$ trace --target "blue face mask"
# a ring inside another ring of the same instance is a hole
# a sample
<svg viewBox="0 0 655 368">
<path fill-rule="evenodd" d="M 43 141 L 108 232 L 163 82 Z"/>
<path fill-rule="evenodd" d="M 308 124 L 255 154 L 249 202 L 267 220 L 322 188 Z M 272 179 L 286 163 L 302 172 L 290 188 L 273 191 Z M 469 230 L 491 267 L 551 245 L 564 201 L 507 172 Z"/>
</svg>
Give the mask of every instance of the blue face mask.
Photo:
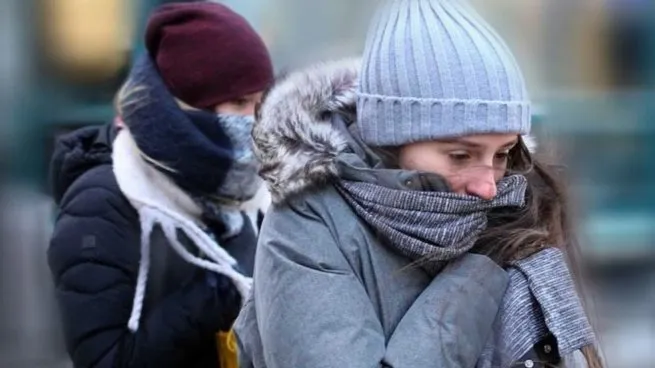
<svg viewBox="0 0 655 368">
<path fill-rule="evenodd" d="M 205 136 L 210 141 L 218 147 L 225 150 L 230 159 L 229 169 L 223 175 L 220 185 L 211 192 L 203 195 L 212 198 L 219 202 L 237 204 L 252 199 L 259 189 L 263 182 L 258 176 L 259 164 L 253 152 L 251 133 L 255 120 L 253 116 L 232 115 L 224 114 L 215 114 L 204 111 L 186 111 L 187 115 L 191 121 Z"/>
<path fill-rule="evenodd" d="M 249 116 L 217 114 L 217 122 L 222 128 L 232 143 L 233 159 L 232 165 L 222 185 L 218 190 L 217 195 L 222 198 L 225 198 L 239 202 L 244 202 L 253 198 L 261 186 L 263 182 L 258 175 L 259 167 L 259 163 L 253 152 L 252 131 L 255 120 L 253 116 Z"/>
</svg>

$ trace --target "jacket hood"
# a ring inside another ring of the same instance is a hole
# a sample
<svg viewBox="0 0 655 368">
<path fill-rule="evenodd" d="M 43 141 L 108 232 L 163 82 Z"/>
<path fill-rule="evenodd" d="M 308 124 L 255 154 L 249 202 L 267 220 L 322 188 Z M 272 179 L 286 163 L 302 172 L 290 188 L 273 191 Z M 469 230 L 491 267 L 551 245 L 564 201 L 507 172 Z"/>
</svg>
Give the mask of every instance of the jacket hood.
<svg viewBox="0 0 655 368">
<path fill-rule="evenodd" d="M 113 125 L 109 124 L 105 126 L 98 126 L 83 128 L 72 132 L 63 136 L 57 140 L 51 162 L 49 172 L 52 194 L 57 204 L 59 203 L 70 186 L 81 176 L 86 172 L 97 166 L 111 163 L 111 146 L 115 132 Z"/>
<path fill-rule="evenodd" d="M 348 59 L 334 62 L 320 64 L 288 75 L 279 80 L 267 94 L 258 112 L 258 118 L 253 129 L 254 150 L 261 164 L 260 176 L 267 182 L 274 203 L 280 203 L 293 196 L 327 183 L 338 176 L 336 157 L 347 149 L 349 138 L 346 133 L 334 126 L 333 119 L 335 114 L 353 115 L 355 111 L 356 91 L 360 59 Z"/>
</svg>

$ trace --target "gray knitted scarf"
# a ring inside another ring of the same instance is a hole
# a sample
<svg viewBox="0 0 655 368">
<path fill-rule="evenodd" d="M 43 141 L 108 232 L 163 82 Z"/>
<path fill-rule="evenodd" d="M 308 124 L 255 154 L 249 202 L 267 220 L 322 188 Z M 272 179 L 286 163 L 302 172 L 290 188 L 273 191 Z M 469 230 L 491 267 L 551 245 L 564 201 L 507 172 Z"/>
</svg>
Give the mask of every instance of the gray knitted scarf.
<svg viewBox="0 0 655 368">
<path fill-rule="evenodd" d="M 508 176 L 498 184 L 498 193 L 494 200 L 489 201 L 445 191 L 422 191 L 402 190 L 364 181 L 342 179 L 337 185 L 337 189 L 358 215 L 383 239 L 385 244 L 392 247 L 401 254 L 416 262 L 428 271 L 436 274 L 445 264 L 471 250 L 480 233 L 487 227 L 487 212 L 495 208 L 524 206 L 527 179 L 522 176 Z M 508 367 L 521 358 L 550 333 L 556 338 L 560 356 L 565 356 L 587 345 L 594 343 L 594 336 L 579 299 L 562 253 L 555 249 L 547 249 L 531 257 L 516 263 L 509 268 L 510 282 L 496 321 L 493 335 L 475 368 Z"/>
<path fill-rule="evenodd" d="M 434 275 L 449 261 L 458 257 L 471 250 L 479 235 L 487 226 L 487 211 L 497 208 L 523 206 L 527 182 L 525 177 L 517 175 L 505 178 L 499 183 L 497 196 L 492 201 L 482 201 L 475 197 L 443 191 L 415 191 L 392 189 L 371 183 L 342 180 L 340 185 L 341 193 L 358 215 L 374 228 L 376 232 L 400 253 L 415 261 Z"/>
</svg>

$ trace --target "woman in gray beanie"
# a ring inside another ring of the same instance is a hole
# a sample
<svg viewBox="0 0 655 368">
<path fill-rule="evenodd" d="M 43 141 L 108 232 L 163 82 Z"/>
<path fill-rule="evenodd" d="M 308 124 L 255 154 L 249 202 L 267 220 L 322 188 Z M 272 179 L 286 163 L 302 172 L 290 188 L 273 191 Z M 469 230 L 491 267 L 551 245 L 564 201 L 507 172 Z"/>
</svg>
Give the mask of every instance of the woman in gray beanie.
<svg viewBox="0 0 655 368">
<path fill-rule="evenodd" d="M 255 264 L 254 291 L 235 324 L 241 368 L 360 367 L 459 367 L 494 368 L 572 365 L 581 351 L 590 367 L 603 366 L 595 349 L 595 338 L 567 264 L 575 264 L 575 242 L 569 225 L 564 191 L 547 166 L 534 159 L 526 138 L 530 131 L 530 103 L 520 69 L 506 45 L 464 0 L 397 0 L 384 2 L 372 26 L 363 59 L 323 64 L 286 76 L 269 92 L 260 109 L 254 131 L 255 149 L 275 202 L 262 227 Z"/>
</svg>

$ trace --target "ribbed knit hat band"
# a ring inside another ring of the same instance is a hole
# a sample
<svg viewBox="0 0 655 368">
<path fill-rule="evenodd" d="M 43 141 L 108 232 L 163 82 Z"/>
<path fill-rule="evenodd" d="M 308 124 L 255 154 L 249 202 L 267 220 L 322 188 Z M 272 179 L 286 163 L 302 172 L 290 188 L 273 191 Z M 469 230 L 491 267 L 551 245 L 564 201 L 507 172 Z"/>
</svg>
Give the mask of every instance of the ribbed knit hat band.
<svg viewBox="0 0 655 368">
<path fill-rule="evenodd" d="M 522 73 L 508 47 L 500 37 L 476 12 L 465 0 L 387 0 L 378 12 L 368 35 L 358 93 L 358 125 L 364 140 L 372 146 L 396 146 L 414 142 L 488 133 L 506 133 L 529 134 L 531 120 L 530 103 Z"/>
</svg>

